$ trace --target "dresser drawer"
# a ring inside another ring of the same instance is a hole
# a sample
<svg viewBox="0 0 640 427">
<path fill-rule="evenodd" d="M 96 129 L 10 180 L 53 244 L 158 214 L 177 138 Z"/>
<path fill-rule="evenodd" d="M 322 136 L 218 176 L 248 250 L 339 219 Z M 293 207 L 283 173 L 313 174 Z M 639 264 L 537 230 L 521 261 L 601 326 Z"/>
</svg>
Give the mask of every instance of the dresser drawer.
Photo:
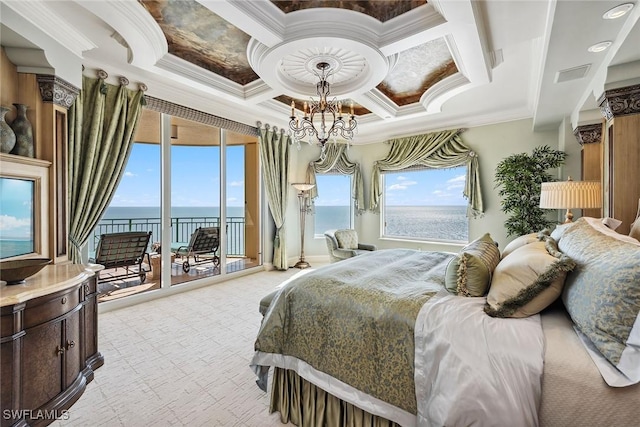
<svg viewBox="0 0 640 427">
<path fill-rule="evenodd" d="M 24 327 L 29 328 L 46 322 L 68 313 L 78 306 L 82 300 L 81 295 L 83 295 L 85 290 L 84 286 L 76 286 L 72 288 L 26 302 L 27 304 L 24 313 Z"/>
</svg>

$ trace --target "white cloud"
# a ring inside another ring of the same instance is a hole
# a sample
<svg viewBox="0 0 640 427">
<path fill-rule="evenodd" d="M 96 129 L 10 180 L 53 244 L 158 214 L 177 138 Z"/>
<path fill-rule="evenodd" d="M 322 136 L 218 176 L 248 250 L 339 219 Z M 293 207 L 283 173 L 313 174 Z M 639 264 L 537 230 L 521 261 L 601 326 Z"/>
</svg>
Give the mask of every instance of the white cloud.
<svg viewBox="0 0 640 427">
<path fill-rule="evenodd" d="M 454 183 L 458 183 L 460 182 L 464 183 L 466 179 L 466 175 L 459 175 L 459 176 L 452 178 L 447 181 L 448 184 Z"/>
<path fill-rule="evenodd" d="M 400 177 L 397 179 L 401 181 L 401 183 L 399 183 L 393 184 L 387 187 L 387 191 L 404 190 L 405 190 L 410 186 L 415 185 L 418 183 L 415 181 L 406 181 L 406 178 L 399 179 L 402 177 Z"/>
<path fill-rule="evenodd" d="M 396 179 L 396 180 L 401 181 L 402 181 L 409 179 L 403 176 L 398 176 Z"/>
<path fill-rule="evenodd" d="M 228 197 L 227 200 L 227 202 L 234 202 L 239 200 L 235 197 Z"/>
<path fill-rule="evenodd" d="M 239 187 L 244 185 L 244 181 L 242 180 L 240 181 L 231 181 L 229 184 L 229 186 L 234 187 Z"/>
<path fill-rule="evenodd" d="M 431 194 L 439 195 L 444 194 L 444 192 L 440 190 L 436 190 Z"/>
<path fill-rule="evenodd" d="M 124 174 L 125 177 L 133 177 L 137 175 L 129 171 L 126 171 Z"/>
<path fill-rule="evenodd" d="M 22 227 L 26 227 L 30 226 L 31 222 L 29 218 L 20 219 L 13 216 L 5 215 L 0 215 L 0 230 L 12 230 L 17 229 Z"/>
</svg>

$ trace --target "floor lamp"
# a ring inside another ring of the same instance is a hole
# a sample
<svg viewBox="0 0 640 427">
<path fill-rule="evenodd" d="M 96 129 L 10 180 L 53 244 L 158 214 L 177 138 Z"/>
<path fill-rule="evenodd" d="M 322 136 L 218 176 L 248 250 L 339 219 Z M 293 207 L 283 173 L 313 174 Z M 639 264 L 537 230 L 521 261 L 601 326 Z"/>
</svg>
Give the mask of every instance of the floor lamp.
<svg viewBox="0 0 640 427">
<path fill-rule="evenodd" d="M 572 223 L 573 215 L 570 209 L 600 208 L 602 205 L 602 192 L 600 182 L 594 181 L 573 181 L 569 176 L 567 181 L 549 182 L 541 183 L 540 208 L 547 209 L 566 209 L 565 219 L 565 223 Z"/>
<path fill-rule="evenodd" d="M 293 267 L 303 269 L 310 267 L 309 263 L 305 261 L 304 252 L 305 227 L 306 215 L 309 210 L 309 190 L 315 187 L 315 184 L 299 183 L 295 183 L 291 185 L 298 191 L 297 197 L 298 195 L 300 214 L 300 237 L 301 235 L 300 257 L 298 261 Z"/>
</svg>

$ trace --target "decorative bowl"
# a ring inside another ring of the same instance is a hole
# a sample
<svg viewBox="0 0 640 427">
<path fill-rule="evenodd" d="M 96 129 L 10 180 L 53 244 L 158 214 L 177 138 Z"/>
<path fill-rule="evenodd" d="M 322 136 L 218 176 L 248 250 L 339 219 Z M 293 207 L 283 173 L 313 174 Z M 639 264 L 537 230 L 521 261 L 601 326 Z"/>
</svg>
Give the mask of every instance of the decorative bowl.
<svg viewBox="0 0 640 427">
<path fill-rule="evenodd" d="M 32 259 L 26 259 L 6 261 L 0 262 L 0 280 L 6 281 L 7 285 L 21 284 L 25 283 L 25 279 L 37 273 L 53 260 L 46 258 L 34 258 Z"/>
</svg>

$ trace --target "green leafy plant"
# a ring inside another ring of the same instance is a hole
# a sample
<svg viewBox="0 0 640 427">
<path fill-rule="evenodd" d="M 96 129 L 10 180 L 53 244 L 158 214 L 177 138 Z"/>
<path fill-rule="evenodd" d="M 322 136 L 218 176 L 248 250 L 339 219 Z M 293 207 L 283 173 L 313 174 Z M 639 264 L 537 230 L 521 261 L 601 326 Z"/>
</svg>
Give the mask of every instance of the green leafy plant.
<svg viewBox="0 0 640 427">
<path fill-rule="evenodd" d="M 501 187 L 499 194 L 502 198 L 501 204 L 502 211 L 510 216 L 505 224 L 509 236 L 514 235 L 521 235 L 539 231 L 550 226 L 554 223 L 547 219 L 544 211 L 539 206 L 541 183 L 556 180 L 547 170 L 559 167 L 564 163 L 566 156 L 564 151 L 555 150 L 546 145 L 534 148 L 531 154 L 523 153 L 511 155 L 498 163 L 495 175 L 495 188 Z"/>
</svg>

